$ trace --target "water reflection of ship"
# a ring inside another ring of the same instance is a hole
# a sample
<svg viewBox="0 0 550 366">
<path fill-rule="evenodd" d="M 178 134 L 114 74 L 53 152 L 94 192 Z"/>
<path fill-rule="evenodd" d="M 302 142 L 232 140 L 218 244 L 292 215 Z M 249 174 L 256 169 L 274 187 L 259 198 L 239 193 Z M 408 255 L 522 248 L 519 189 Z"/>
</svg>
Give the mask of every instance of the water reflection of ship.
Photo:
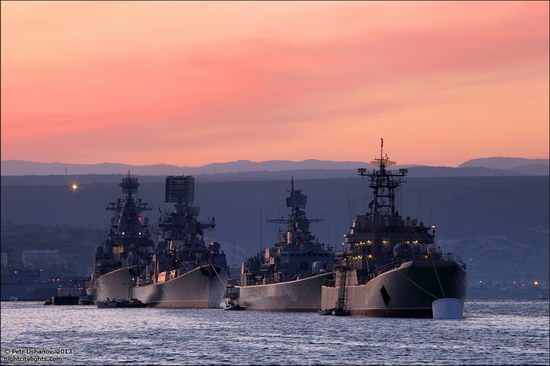
<svg viewBox="0 0 550 366">
<path fill-rule="evenodd" d="M 289 217 L 269 221 L 287 225 L 287 229 L 279 242 L 243 262 L 241 271 L 240 290 L 238 304 L 249 310 L 280 311 L 315 311 L 319 309 L 321 298 L 321 287 L 324 281 L 332 276 L 331 270 L 334 256 L 332 248 L 318 242 L 309 230 L 309 223 L 321 220 L 315 219 L 311 220 L 307 218 L 304 211 L 306 204 L 307 196 L 294 189 L 294 183 L 292 179 L 290 194 L 285 203 L 290 210 Z"/>
<path fill-rule="evenodd" d="M 166 202 L 175 202 L 175 211 L 163 213 L 159 220 L 158 242 L 155 248 L 149 236 L 147 219 L 142 219 L 141 212 L 148 209 L 147 205 L 133 199 L 132 194 L 137 193 L 137 178 L 128 176 L 121 184 L 127 199 L 111 205 L 115 213 L 111 223 L 111 232 L 107 241 L 96 252 L 96 265 L 93 275 L 92 282 L 96 300 L 106 301 L 108 299 L 136 299 L 150 306 L 188 308 L 207 308 L 218 307 L 223 297 L 228 276 L 225 254 L 221 251 L 218 243 L 213 243 L 206 247 L 203 237 L 204 231 L 214 227 L 214 219 L 206 224 L 198 221 L 199 208 L 192 205 L 194 197 L 194 177 L 172 176 L 166 178 Z"/>
<path fill-rule="evenodd" d="M 434 245 L 435 225 L 429 228 L 417 220 L 400 216 L 395 206 L 395 190 L 399 187 L 407 173 L 405 168 L 396 172 L 385 169 L 394 164 L 383 152 L 383 140 L 382 142 L 381 155 L 371 163 L 379 168 L 371 171 L 359 168 L 359 175 L 369 177 L 374 197 L 370 203 L 368 213 L 355 217 L 350 232 L 345 235 L 344 252 L 338 253 L 334 281 L 322 287 L 322 308 L 326 314 L 331 309 L 341 313 L 349 312 L 353 315 L 383 316 L 432 317 L 432 302 L 442 298 L 453 298 L 464 302 L 466 289 L 466 266 L 458 257 L 451 254 L 444 254 Z"/>
</svg>

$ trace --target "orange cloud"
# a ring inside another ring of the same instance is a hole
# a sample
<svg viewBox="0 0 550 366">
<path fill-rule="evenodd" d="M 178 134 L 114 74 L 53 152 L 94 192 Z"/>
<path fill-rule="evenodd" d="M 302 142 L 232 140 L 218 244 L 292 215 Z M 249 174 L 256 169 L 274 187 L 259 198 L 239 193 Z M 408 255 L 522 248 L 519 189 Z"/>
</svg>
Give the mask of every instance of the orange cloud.
<svg viewBox="0 0 550 366">
<path fill-rule="evenodd" d="M 380 135 L 395 141 L 392 155 L 402 162 L 455 164 L 472 157 L 493 155 L 548 156 L 548 2 L 466 3 L 188 3 L 108 2 L 104 3 L 2 3 L 2 159 L 78 162 L 114 161 L 141 164 L 161 162 L 193 166 L 215 161 L 320 158 L 338 160 L 368 160 Z M 516 141 L 521 130 L 522 142 Z"/>
</svg>

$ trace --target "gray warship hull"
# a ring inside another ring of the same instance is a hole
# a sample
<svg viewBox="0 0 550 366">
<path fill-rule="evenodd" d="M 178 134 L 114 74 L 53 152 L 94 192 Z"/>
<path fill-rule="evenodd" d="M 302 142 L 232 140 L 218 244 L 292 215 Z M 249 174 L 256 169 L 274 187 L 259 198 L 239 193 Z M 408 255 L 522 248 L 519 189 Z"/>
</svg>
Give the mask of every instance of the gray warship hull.
<svg viewBox="0 0 550 366">
<path fill-rule="evenodd" d="M 132 267 L 123 267 L 100 276 L 97 278 L 93 292 L 87 289 L 88 296 L 93 294 L 93 298 L 97 301 L 107 301 L 117 299 L 130 299 L 132 296 L 132 289 L 135 278 L 132 273 Z"/>
<path fill-rule="evenodd" d="M 241 286 L 239 289 L 239 295 L 238 304 L 247 310 L 268 311 L 312 312 L 320 310 L 321 300 L 321 288 L 326 279 L 332 277 L 332 272 L 328 272 L 302 279 L 277 283 L 261 285 L 253 285 Z"/>
<path fill-rule="evenodd" d="M 455 261 L 442 261 L 435 263 L 428 261 L 415 261 L 404 262 L 400 267 L 378 275 L 366 283 L 358 285 L 352 273 L 350 273 L 345 290 L 345 309 L 352 315 L 391 317 L 423 317 L 428 318 L 432 317 L 432 302 L 441 298 L 454 298 L 464 301 L 466 293 L 466 269 Z M 339 287 L 323 286 L 321 308 L 326 309 L 334 308 L 339 296 Z"/>
<path fill-rule="evenodd" d="M 155 283 L 138 286 L 133 285 L 134 277 L 130 267 L 119 269 L 98 277 L 95 293 L 95 300 L 120 299 L 136 299 L 151 307 L 182 308 L 219 308 L 224 297 L 228 275 L 225 270 L 217 266 L 205 265 L 189 271 L 173 279 L 160 283 Z"/>
<path fill-rule="evenodd" d="M 225 294 L 226 286 L 229 277 L 226 271 L 219 267 L 210 265 L 206 265 L 192 270 L 171 280 L 161 283 L 157 283 L 141 286 L 133 287 L 133 297 L 141 301 L 148 306 L 170 308 L 194 308 L 192 309 L 220 308 L 223 299 Z"/>
</svg>

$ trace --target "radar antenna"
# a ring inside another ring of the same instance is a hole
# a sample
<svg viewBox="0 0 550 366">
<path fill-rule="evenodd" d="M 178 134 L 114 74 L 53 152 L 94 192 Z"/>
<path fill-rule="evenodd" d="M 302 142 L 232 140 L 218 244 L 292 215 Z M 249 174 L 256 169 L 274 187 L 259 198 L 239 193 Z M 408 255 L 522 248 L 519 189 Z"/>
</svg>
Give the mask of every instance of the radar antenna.
<svg viewBox="0 0 550 366">
<path fill-rule="evenodd" d="M 391 166 L 397 163 L 389 159 L 388 155 L 383 153 L 383 137 L 381 139 L 380 157 L 373 160 L 371 164 L 380 169 L 368 171 L 366 168 L 359 168 L 358 172 L 360 176 L 366 176 L 370 178 L 370 186 L 373 190 L 373 199 L 369 205 L 371 217 L 389 215 L 393 216 L 396 214 L 395 199 L 395 190 L 400 186 L 408 172 L 408 169 L 399 169 L 398 172 L 386 170 L 386 166 Z"/>
<path fill-rule="evenodd" d="M 193 176 L 185 176 L 166 176 L 165 198 L 165 202 L 172 202 L 185 205 L 192 206 L 194 199 L 194 190 L 195 180 Z"/>
<path fill-rule="evenodd" d="M 128 171 L 128 176 L 124 178 L 123 179 L 119 186 L 122 187 L 123 193 L 128 195 L 130 198 L 133 194 L 137 193 L 139 185 L 137 177 L 134 177 L 130 175 L 130 171 Z"/>
<path fill-rule="evenodd" d="M 375 160 L 371 161 L 371 165 L 378 166 L 381 170 L 388 166 L 392 166 L 396 164 L 396 162 L 390 160 L 387 154 L 384 155 L 383 150 L 383 138 L 381 138 L 380 156 L 379 158 L 375 158 L 373 159 Z"/>
</svg>

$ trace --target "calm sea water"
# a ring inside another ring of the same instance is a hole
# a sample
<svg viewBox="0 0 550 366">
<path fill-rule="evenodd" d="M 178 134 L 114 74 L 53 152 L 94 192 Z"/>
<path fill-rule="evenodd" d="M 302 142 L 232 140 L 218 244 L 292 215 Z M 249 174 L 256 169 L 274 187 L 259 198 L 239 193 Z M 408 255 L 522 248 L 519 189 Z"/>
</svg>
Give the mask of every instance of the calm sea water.
<svg viewBox="0 0 550 366">
<path fill-rule="evenodd" d="M 1 340 L 2 364 L 6 364 L 14 350 L 21 353 L 19 357 L 42 357 L 38 364 L 282 364 L 549 364 L 549 303 L 541 301 L 524 302 L 512 301 L 472 301 L 465 304 L 465 318 L 461 320 L 404 319 L 320 316 L 311 313 L 269 313 L 244 311 L 157 309 L 98 309 L 93 306 L 44 306 L 37 302 L 1 302 Z M 55 361 L 43 361 L 47 357 L 54 357 Z M 45 355 L 46 351 L 59 354 Z M 33 364 L 32 360 L 22 363 Z"/>
</svg>

